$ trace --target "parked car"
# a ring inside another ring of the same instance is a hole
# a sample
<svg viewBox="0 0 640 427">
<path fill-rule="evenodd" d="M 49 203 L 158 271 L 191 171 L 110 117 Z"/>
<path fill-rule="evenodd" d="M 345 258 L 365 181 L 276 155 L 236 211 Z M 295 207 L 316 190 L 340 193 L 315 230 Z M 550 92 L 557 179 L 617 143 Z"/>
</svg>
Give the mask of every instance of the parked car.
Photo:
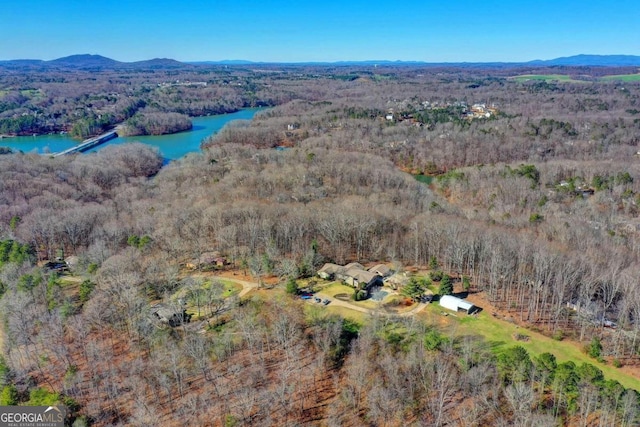
<svg viewBox="0 0 640 427">
<path fill-rule="evenodd" d="M 308 300 L 312 298 L 312 296 L 310 295 L 301 295 L 300 298 L 304 300 Z"/>
</svg>

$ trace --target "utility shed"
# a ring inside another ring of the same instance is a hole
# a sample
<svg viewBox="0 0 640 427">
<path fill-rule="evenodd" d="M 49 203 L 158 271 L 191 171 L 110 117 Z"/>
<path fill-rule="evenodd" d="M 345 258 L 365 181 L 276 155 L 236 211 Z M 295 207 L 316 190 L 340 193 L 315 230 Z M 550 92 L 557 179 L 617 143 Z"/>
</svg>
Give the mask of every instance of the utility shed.
<svg viewBox="0 0 640 427">
<path fill-rule="evenodd" d="M 449 295 L 445 295 L 441 297 L 439 302 L 441 306 L 445 308 L 456 312 L 461 311 L 471 314 L 479 309 L 471 303 L 463 299 L 459 298 Z"/>
</svg>

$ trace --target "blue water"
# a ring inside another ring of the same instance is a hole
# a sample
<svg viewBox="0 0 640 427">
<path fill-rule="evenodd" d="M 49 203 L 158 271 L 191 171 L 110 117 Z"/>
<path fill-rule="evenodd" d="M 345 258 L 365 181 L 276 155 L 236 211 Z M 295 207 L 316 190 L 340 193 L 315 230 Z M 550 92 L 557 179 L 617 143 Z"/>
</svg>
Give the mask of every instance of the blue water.
<svg viewBox="0 0 640 427">
<path fill-rule="evenodd" d="M 375 300 L 376 301 L 382 301 L 389 293 L 389 292 L 381 290 L 376 292 L 375 292 L 371 295 L 371 299 Z"/>
<path fill-rule="evenodd" d="M 229 122 L 235 120 L 250 120 L 259 111 L 265 108 L 254 108 L 239 111 L 235 113 L 192 118 L 193 129 L 187 131 L 168 135 L 124 137 L 111 140 L 89 151 L 96 151 L 110 144 L 118 144 L 137 141 L 157 147 L 164 158 L 169 159 L 177 159 L 190 152 L 199 152 L 202 140 L 218 131 Z M 25 152 L 34 152 L 42 154 L 59 152 L 77 145 L 80 141 L 73 139 L 66 135 L 43 135 L 32 137 L 17 137 L 0 139 L 0 147 L 7 147 Z"/>
</svg>

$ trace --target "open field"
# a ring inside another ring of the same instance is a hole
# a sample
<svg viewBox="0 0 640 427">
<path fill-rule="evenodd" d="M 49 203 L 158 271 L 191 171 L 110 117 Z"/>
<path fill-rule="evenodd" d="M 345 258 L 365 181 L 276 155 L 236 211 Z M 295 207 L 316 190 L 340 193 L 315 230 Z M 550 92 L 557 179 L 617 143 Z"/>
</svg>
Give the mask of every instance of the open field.
<svg viewBox="0 0 640 427">
<path fill-rule="evenodd" d="M 223 298 L 227 298 L 233 295 L 239 294 L 243 287 L 241 285 L 230 280 L 219 279 L 218 281 L 223 284 L 224 288 L 225 288 L 224 292 L 222 296 Z"/>
<path fill-rule="evenodd" d="M 532 74 L 530 75 L 520 75 L 508 78 L 519 83 L 530 81 L 559 82 L 576 83 L 584 83 L 587 81 L 574 79 L 570 75 L 556 74 Z M 597 80 L 605 82 L 617 81 L 624 82 L 636 82 L 640 81 L 640 74 L 622 74 L 620 75 L 610 75 L 601 77 L 596 79 Z"/>
<path fill-rule="evenodd" d="M 304 310 L 307 317 L 311 318 L 318 317 L 322 317 L 328 314 L 338 315 L 343 318 L 351 320 L 359 324 L 366 323 L 368 315 L 364 313 L 350 309 L 346 307 L 340 306 L 334 304 L 327 305 L 329 306 L 319 305 L 305 304 Z"/>
<path fill-rule="evenodd" d="M 633 82 L 639 82 L 640 80 L 640 74 L 629 74 L 625 75 L 614 75 L 604 76 L 600 79 L 603 81 L 612 81 Z"/>
<path fill-rule="evenodd" d="M 615 379 L 627 388 L 640 389 L 640 379 L 633 376 L 629 369 L 612 367 L 612 365 L 601 363 L 589 357 L 583 352 L 578 343 L 566 340 L 558 341 L 538 333 L 494 317 L 485 310 L 476 316 L 467 316 L 463 314 L 454 315 L 446 310 L 444 310 L 437 304 L 431 304 L 428 309 L 423 311 L 421 316 L 430 322 L 441 324 L 450 330 L 451 334 L 455 336 L 472 335 L 481 335 L 491 346 L 494 352 L 498 352 L 502 349 L 513 346 L 519 345 L 526 349 L 532 357 L 547 352 L 554 354 L 559 362 L 572 361 L 577 364 L 589 363 L 601 369 L 607 379 Z M 517 333 L 528 336 L 529 341 L 517 341 L 513 336 Z M 443 316 L 441 312 L 447 312 L 448 316 Z"/>
<path fill-rule="evenodd" d="M 533 74 L 531 75 L 524 75 L 514 76 L 510 78 L 515 81 L 520 83 L 533 80 L 535 81 L 556 82 L 581 83 L 584 81 L 572 79 L 569 75 L 556 74 L 542 75 L 537 75 Z"/>
</svg>

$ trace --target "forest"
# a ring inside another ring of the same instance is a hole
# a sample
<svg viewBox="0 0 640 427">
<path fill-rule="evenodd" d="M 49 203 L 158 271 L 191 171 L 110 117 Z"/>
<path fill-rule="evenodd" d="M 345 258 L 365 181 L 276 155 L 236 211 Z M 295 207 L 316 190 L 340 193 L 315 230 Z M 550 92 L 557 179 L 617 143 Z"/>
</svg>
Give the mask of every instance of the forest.
<svg viewBox="0 0 640 427">
<path fill-rule="evenodd" d="M 71 409 L 73 425 L 239 425 L 631 426 L 640 423 L 640 392 L 604 375 L 602 365 L 640 379 L 640 294 L 636 288 L 640 265 L 640 148 L 640 83 L 599 80 L 600 75 L 634 73 L 624 68 L 483 69 L 419 67 L 259 66 L 239 66 L 65 74 L 0 70 L 0 133 L 20 134 L 110 126 L 125 121 L 141 133 L 152 133 L 154 126 L 187 126 L 188 117 L 267 105 L 252 121 L 233 122 L 203 142 L 201 151 L 164 165 L 161 154 L 144 144 L 107 145 L 95 153 L 52 158 L 33 154 L 0 154 L 0 275 L 1 315 L 0 404 L 64 404 Z M 372 313 L 359 320 L 303 301 L 285 292 L 286 282 L 309 283 L 324 262 L 391 265 L 409 275 L 436 269 L 455 279 L 453 287 L 486 300 L 485 313 L 504 313 L 521 328 L 581 346 L 594 363 L 561 360 L 550 352 L 534 354 L 517 343 L 496 352 L 491 342 L 475 334 L 457 334 L 427 316 L 401 317 Z M 154 321 L 153 306 L 174 304 L 186 298 L 193 321 L 172 327 Z M 240 296 L 217 273 L 238 274 L 264 286 Z M 586 76 L 581 82 L 524 80 L 513 76 L 547 73 Z M 204 271 L 199 260 L 212 251 L 227 259 L 220 271 Z M 70 271 L 56 269 L 56 260 L 75 258 Z M 207 82 L 203 85 L 179 85 L 174 82 Z M 185 267 L 197 259 L 195 271 Z"/>
</svg>

